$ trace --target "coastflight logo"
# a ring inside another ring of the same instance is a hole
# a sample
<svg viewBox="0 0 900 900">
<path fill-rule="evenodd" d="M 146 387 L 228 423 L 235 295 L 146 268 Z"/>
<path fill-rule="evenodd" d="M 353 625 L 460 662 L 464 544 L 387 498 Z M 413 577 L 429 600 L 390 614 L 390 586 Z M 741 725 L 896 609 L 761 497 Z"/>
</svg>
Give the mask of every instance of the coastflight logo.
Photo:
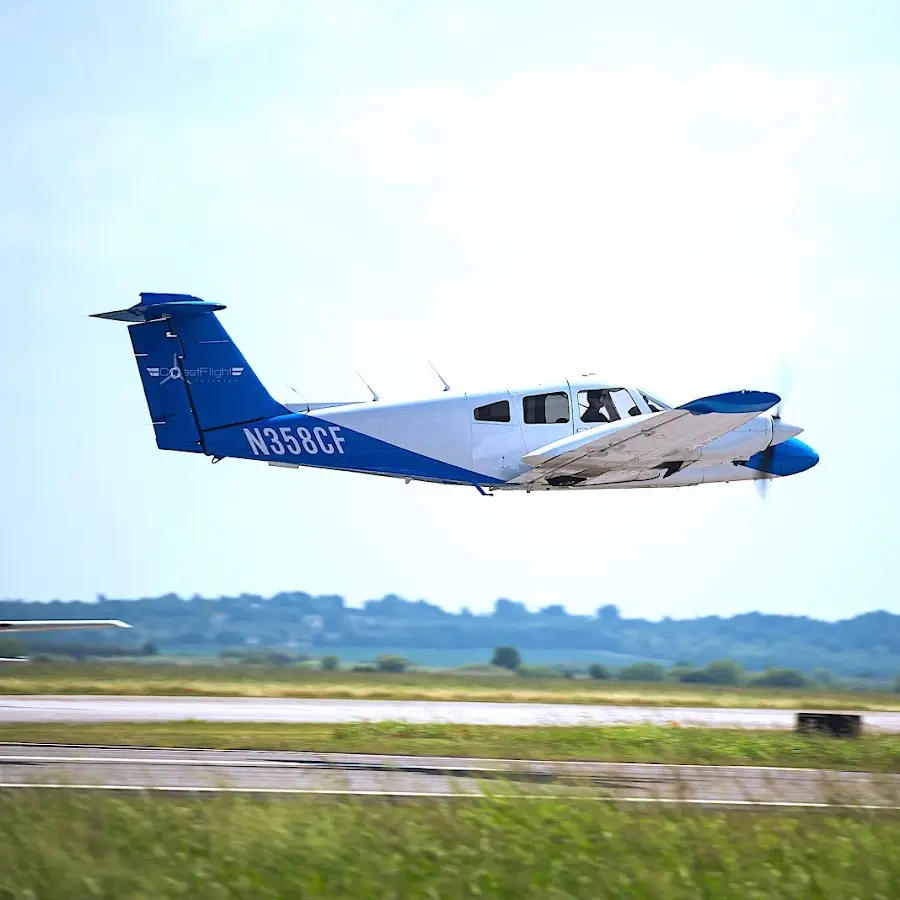
<svg viewBox="0 0 900 900">
<path fill-rule="evenodd" d="M 170 381 L 183 379 L 189 382 L 193 379 L 201 381 L 216 381 L 233 379 L 242 375 L 244 368 L 240 366 L 226 367 L 214 367 L 204 366 L 183 369 L 179 362 L 177 354 L 174 354 L 171 367 L 146 367 L 147 374 L 152 378 L 161 378 L 160 385 Z"/>
</svg>

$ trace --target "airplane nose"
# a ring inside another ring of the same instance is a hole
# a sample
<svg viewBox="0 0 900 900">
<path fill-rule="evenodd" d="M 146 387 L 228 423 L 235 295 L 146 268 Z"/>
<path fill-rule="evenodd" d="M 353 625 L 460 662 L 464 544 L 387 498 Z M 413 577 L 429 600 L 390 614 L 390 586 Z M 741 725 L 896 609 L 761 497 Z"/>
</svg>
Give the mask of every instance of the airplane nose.
<svg viewBox="0 0 900 900">
<path fill-rule="evenodd" d="M 777 418 L 773 420 L 773 430 L 771 444 L 774 446 L 782 443 L 792 438 L 797 436 L 803 432 L 803 428 L 786 423 Z"/>
</svg>

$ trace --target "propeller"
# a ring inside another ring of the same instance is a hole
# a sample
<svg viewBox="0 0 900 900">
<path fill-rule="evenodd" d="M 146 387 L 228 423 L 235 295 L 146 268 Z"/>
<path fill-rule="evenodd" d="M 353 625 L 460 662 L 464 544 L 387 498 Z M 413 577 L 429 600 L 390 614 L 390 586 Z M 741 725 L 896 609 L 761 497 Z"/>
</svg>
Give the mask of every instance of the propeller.
<svg viewBox="0 0 900 900">
<path fill-rule="evenodd" d="M 779 367 L 779 396 L 781 397 L 772 414 L 773 424 L 777 424 L 781 419 L 785 396 L 789 393 L 793 380 L 792 370 L 783 359 Z M 757 492 L 761 500 L 765 502 L 767 498 L 770 485 L 773 479 L 768 477 L 754 479 Z M 763 470 L 770 468 L 774 458 L 774 445 L 770 444 L 762 453 L 762 466 Z"/>
</svg>

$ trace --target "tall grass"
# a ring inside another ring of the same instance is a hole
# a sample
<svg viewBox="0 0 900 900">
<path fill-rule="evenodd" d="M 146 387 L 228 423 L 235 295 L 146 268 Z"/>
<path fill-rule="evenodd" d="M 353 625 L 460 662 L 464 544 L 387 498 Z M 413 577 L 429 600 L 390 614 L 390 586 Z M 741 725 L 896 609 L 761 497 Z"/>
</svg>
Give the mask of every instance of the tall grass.
<svg viewBox="0 0 900 900">
<path fill-rule="evenodd" d="M 900 821 L 859 816 L 716 814 L 691 815 L 623 809 L 600 803 L 487 799 L 476 804 L 387 805 L 353 802 L 323 803 L 231 797 L 191 800 L 169 797 L 118 797 L 61 792 L 0 792 L 0 897 L 78 900 L 82 898 L 216 898 L 376 898 L 382 900 L 425 898 L 646 898 L 652 900 L 791 898 L 894 900 L 900 895 Z"/>
<path fill-rule="evenodd" d="M 739 688 L 680 684 L 647 684 L 549 678 L 522 679 L 434 672 L 378 673 L 326 672 L 295 666 L 273 667 L 197 665 L 150 665 L 95 663 L 36 663 L 0 668 L 0 694 L 62 694 L 328 698 L 343 699 L 415 699 L 420 700 L 526 702 L 668 706 L 747 707 L 782 709 L 805 708 L 853 709 L 875 711 L 900 710 L 900 693 L 841 691 L 826 689 Z"/>
<path fill-rule="evenodd" d="M 784 766 L 900 773 L 900 739 L 894 734 L 870 734 L 854 740 L 802 735 L 793 732 L 682 728 L 646 725 L 609 727 L 551 726 L 528 727 L 390 723 L 314 724 L 284 724 L 165 722 L 160 723 L 46 724 L 0 724 L 0 741 L 17 742 L 79 743 L 100 745 L 256 749 L 526 759 L 589 760 L 683 764 Z"/>
</svg>

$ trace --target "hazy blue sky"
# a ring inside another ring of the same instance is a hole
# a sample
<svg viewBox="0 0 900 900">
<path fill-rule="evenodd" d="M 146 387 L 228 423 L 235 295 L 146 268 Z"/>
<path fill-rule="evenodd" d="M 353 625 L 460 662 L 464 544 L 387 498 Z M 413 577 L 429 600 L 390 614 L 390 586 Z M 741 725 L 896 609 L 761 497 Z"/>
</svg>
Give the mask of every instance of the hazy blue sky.
<svg viewBox="0 0 900 900">
<path fill-rule="evenodd" d="M 353 604 L 387 592 L 485 611 L 498 596 L 585 612 L 614 601 L 628 614 L 685 616 L 756 609 L 836 618 L 878 607 L 900 612 L 897 584 L 900 286 L 900 5 L 883 3 L 346 2 L 7 0 L 0 5 L 1 490 L 0 595 L 33 599 L 301 590 L 344 594 Z M 436 388 L 429 356 L 455 387 L 507 385 L 592 371 L 609 380 L 638 384 L 672 402 L 741 387 L 780 390 L 782 362 L 793 372 L 784 415 L 822 455 L 817 469 L 774 484 L 764 506 L 749 483 L 676 490 L 481 497 L 474 491 L 327 472 L 282 470 L 157 451 L 125 328 L 86 318 L 88 313 L 131 305 L 141 290 L 186 292 L 229 305 L 222 321 L 274 394 L 290 400 L 290 384 L 311 400 L 365 398 L 356 368 L 386 397 Z"/>
</svg>

